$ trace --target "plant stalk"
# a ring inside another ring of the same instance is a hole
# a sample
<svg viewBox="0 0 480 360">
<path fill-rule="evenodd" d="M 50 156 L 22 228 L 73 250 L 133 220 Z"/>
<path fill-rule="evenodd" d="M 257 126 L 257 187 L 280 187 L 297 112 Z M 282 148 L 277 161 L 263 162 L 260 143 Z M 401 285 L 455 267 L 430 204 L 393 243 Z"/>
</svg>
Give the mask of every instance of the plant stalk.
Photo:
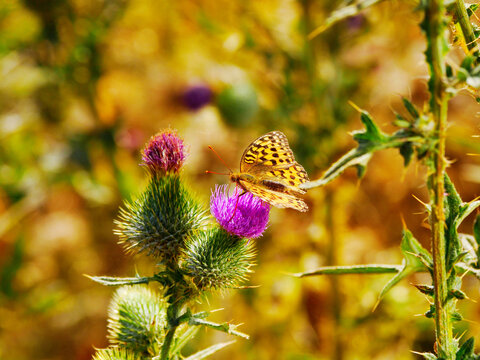
<svg viewBox="0 0 480 360">
<path fill-rule="evenodd" d="M 179 302 L 174 299 L 170 305 L 167 310 L 167 321 L 168 327 L 164 342 L 161 351 L 160 360 L 168 360 L 169 356 L 170 348 L 173 342 L 175 332 L 178 326 L 178 316 L 180 308 Z"/>
<path fill-rule="evenodd" d="M 473 54 L 478 55 L 477 42 L 476 44 L 477 39 L 474 33 L 473 28 L 471 23 L 463 0 L 455 0 L 455 15 L 459 24 L 468 49 L 468 50 L 473 51 Z"/>
<path fill-rule="evenodd" d="M 446 166 L 445 153 L 446 128 L 447 118 L 448 96 L 445 90 L 444 78 L 445 74 L 444 43 L 444 9 L 443 0 L 429 0 L 425 9 L 425 29 L 427 36 L 427 59 L 430 71 L 429 87 L 431 95 L 430 101 L 431 115 L 435 124 L 435 129 L 437 140 L 436 146 L 430 157 L 431 168 L 428 183 L 431 206 L 432 247 L 433 261 L 433 279 L 435 299 L 435 319 L 437 352 L 439 356 L 448 360 L 456 359 L 449 308 L 447 304 L 448 287 L 447 283 L 446 258 L 445 222 L 444 203 L 444 174 Z"/>
</svg>

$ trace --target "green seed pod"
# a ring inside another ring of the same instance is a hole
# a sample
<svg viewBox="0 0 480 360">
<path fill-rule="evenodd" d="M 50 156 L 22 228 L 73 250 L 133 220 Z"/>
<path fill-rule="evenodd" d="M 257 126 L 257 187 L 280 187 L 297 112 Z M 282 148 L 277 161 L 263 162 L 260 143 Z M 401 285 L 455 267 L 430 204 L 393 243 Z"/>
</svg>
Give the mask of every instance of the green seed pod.
<svg viewBox="0 0 480 360">
<path fill-rule="evenodd" d="M 93 355 L 93 360 L 141 360 L 142 358 L 141 356 L 130 351 L 124 348 L 118 347 L 111 347 L 104 349 L 98 349 L 94 356 Z"/>
<path fill-rule="evenodd" d="M 121 210 L 119 220 L 115 223 L 119 226 L 115 232 L 121 237 L 119 243 L 124 244 L 127 251 L 134 253 L 146 253 L 163 263 L 175 263 L 184 247 L 185 239 L 202 226 L 205 219 L 205 211 L 187 189 L 178 174 L 168 174 L 164 176 L 152 176 L 147 188 L 134 202 L 127 202 Z"/>
<path fill-rule="evenodd" d="M 110 341 L 113 345 L 120 346 L 142 355 L 155 354 L 158 350 L 158 339 L 163 339 L 166 323 L 165 306 L 164 302 L 157 294 L 146 287 L 142 286 L 125 286 L 117 289 L 109 307 L 108 330 L 108 334 Z"/>
<path fill-rule="evenodd" d="M 186 274 L 190 277 L 199 290 L 222 289 L 236 287 L 246 280 L 251 268 L 254 264 L 254 257 L 256 252 L 252 241 L 230 234 L 220 227 L 206 231 L 197 233 L 187 244 L 182 268 Z"/>
</svg>

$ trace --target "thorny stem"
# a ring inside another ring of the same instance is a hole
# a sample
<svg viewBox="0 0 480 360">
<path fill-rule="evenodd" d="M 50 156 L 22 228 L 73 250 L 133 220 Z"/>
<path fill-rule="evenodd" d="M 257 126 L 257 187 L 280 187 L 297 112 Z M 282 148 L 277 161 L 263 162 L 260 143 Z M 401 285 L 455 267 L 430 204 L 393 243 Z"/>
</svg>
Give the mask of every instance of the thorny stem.
<svg viewBox="0 0 480 360">
<path fill-rule="evenodd" d="M 465 40 L 468 50 L 473 50 L 474 54 L 478 54 L 476 39 L 477 39 L 474 33 L 473 28 L 471 23 L 466 9 L 463 0 L 455 0 L 455 15 L 459 24 Z"/>
<path fill-rule="evenodd" d="M 174 337 L 175 332 L 179 324 L 178 323 L 179 303 L 174 299 L 170 305 L 167 310 L 167 321 L 168 327 L 164 342 L 162 346 L 160 360 L 168 360 L 169 358 L 170 347 L 171 347 Z"/>
<path fill-rule="evenodd" d="M 431 94 L 430 104 L 432 117 L 435 124 L 436 135 L 438 141 L 435 149 L 430 156 L 432 167 L 428 180 L 428 184 L 431 201 L 431 223 L 433 232 L 432 237 L 433 269 L 433 278 L 435 298 L 435 317 L 437 350 L 440 357 L 450 360 L 455 359 L 455 350 L 452 332 L 452 327 L 447 300 L 448 290 L 446 268 L 445 220 L 444 207 L 444 174 L 446 165 L 445 156 L 445 146 L 448 97 L 444 87 L 445 65 L 443 48 L 444 40 L 444 26 L 443 22 L 444 10 L 443 0 L 429 0 L 425 9 L 425 29 L 427 36 L 427 59 L 430 71 L 429 87 Z"/>
</svg>

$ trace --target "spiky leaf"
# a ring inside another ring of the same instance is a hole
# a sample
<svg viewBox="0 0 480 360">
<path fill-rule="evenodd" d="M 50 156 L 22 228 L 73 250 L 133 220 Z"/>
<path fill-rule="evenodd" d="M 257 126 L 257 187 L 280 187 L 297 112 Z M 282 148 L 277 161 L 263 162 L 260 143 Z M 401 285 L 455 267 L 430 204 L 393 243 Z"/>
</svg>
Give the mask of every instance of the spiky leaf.
<svg viewBox="0 0 480 360">
<path fill-rule="evenodd" d="M 414 238 L 412 233 L 408 229 L 404 229 L 401 245 L 401 249 L 404 256 L 403 266 L 400 272 L 397 273 L 384 287 L 379 295 L 377 303 L 378 304 L 388 291 L 406 277 L 411 274 L 419 271 L 425 269 L 425 262 L 430 265 L 432 261 L 430 253 Z"/>
<path fill-rule="evenodd" d="M 228 341 L 230 342 L 226 342 L 213 345 L 190 356 L 184 359 L 187 360 L 200 360 L 205 358 L 211 355 L 225 347 L 235 342 L 236 341 Z"/>
<path fill-rule="evenodd" d="M 472 337 L 465 341 L 457 352 L 456 355 L 456 360 L 471 360 L 475 359 L 474 356 L 474 338 Z"/>
<path fill-rule="evenodd" d="M 411 116 L 415 119 L 419 118 L 419 113 L 413 104 L 407 99 L 403 97 L 402 98 L 402 99 L 404 106 Z"/>
</svg>

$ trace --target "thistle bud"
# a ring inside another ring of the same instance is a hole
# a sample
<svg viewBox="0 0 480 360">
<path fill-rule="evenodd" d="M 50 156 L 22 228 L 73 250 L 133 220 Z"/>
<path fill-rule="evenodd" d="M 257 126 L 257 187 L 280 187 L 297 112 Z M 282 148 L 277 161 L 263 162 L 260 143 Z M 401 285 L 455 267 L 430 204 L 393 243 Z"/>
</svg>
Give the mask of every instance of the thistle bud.
<svg viewBox="0 0 480 360">
<path fill-rule="evenodd" d="M 142 161 L 149 169 L 153 174 L 178 173 L 186 158 L 186 150 L 183 139 L 181 139 L 173 130 L 166 130 L 152 137 L 144 148 L 142 156 Z"/>
<path fill-rule="evenodd" d="M 165 306 L 164 301 L 155 293 L 146 287 L 142 286 L 126 286 L 118 289 L 115 294 L 109 307 L 108 334 L 111 344 L 128 349 L 138 354 L 142 354 L 146 356 L 155 354 L 158 350 L 158 339 L 164 338 L 164 330 L 166 325 Z"/>
<path fill-rule="evenodd" d="M 220 289 L 236 287 L 246 280 L 254 263 L 255 250 L 252 242 L 250 241 L 228 233 L 224 229 L 217 227 L 217 228 L 197 233 L 187 244 L 187 248 L 182 266 L 183 270 L 192 280 L 199 290 Z"/>
<path fill-rule="evenodd" d="M 133 353 L 133 352 L 127 349 L 118 347 L 111 347 L 106 349 L 98 349 L 94 355 L 93 360 L 140 360 L 143 358 L 141 355 Z"/>
<path fill-rule="evenodd" d="M 144 253 L 155 258 L 165 264 L 176 262 L 184 247 L 185 239 L 202 226 L 205 219 L 205 212 L 203 208 L 194 198 L 177 174 L 172 174 L 165 176 L 153 176 L 145 191 L 136 199 L 132 202 L 127 202 L 121 210 L 119 219 L 116 223 L 118 227 L 114 232 L 120 236 L 119 243 L 124 244 L 128 252 L 135 253 Z"/>
</svg>

